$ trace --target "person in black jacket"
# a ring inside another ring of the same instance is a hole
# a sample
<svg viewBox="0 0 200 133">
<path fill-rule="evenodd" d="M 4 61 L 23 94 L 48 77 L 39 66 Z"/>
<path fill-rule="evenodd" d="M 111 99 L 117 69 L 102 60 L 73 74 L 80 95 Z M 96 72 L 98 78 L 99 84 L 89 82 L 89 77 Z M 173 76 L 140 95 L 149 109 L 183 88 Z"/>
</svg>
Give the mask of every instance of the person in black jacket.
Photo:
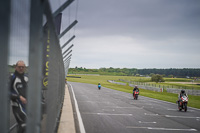
<svg viewBox="0 0 200 133">
<path fill-rule="evenodd" d="M 182 101 L 181 97 L 184 96 L 188 97 L 187 92 L 186 94 L 185 90 L 181 90 L 181 91 L 178 95 L 178 101 L 177 101 L 180 107 L 180 102 Z"/>
<path fill-rule="evenodd" d="M 21 61 L 21 60 L 16 63 L 15 71 L 13 75 L 11 75 L 10 80 L 10 94 L 11 102 L 13 113 L 18 124 L 18 133 L 23 133 L 25 132 L 26 122 L 26 106 L 27 102 L 26 95 L 27 86 L 28 78 L 24 73 L 26 68 L 24 61 Z"/>
<path fill-rule="evenodd" d="M 137 85 L 136 84 L 133 90 L 133 92 L 137 90 L 138 92 L 139 90 L 139 89 Z"/>
<path fill-rule="evenodd" d="M 137 91 L 139 92 L 139 89 L 137 85 L 136 84 L 133 90 L 133 98 L 134 96 L 134 92 Z"/>
</svg>

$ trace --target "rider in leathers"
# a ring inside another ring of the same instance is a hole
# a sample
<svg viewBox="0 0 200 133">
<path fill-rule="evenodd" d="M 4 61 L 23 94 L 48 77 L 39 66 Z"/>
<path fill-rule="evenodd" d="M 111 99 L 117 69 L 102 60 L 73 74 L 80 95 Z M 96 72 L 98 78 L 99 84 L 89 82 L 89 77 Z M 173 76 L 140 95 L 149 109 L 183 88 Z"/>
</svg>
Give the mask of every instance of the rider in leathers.
<svg viewBox="0 0 200 133">
<path fill-rule="evenodd" d="M 133 98 L 134 96 L 134 92 L 137 90 L 139 93 L 139 88 L 137 86 L 136 84 L 133 90 Z"/>
<path fill-rule="evenodd" d="M 178 103 L 180 106 L 180 101 L 182 100 L 181 97 L 184 96 L 188 97 L 185 91 L 186 90 L 181 90 L 181 91 L 178 95 Z"/>
<path fill-rule="evenodd" d="M 25 132 L 26 122 L 26 107 L 25 107 L 27 102 L 26 97 L 26 91 L 27 87 L 28 77 L 24 75 L 25 67 L 25 65 L 23 61 L 18 61 L 16 64 L 16 66 L 15 71 L 13 75 L 11 75 L 10 80 L 10 92 L 11 103 L 13 111 L 13 113 L 18 124 L 18 133 L 23 133 Z"/>
</svg>

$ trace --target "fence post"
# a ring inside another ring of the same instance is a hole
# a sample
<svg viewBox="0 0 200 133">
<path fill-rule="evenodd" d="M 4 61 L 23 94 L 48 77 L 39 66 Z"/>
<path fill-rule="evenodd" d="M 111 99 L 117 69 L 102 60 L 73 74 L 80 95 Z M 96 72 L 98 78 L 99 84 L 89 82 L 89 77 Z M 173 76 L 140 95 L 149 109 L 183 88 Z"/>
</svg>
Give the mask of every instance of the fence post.
<svg viewBox="0 0 200 133">
<path fill-rule="evenodd" d="M 9 47 L 9 43 L 10 21 L 10 7 L 11 3 L 10 0 L 1 0 L 0 3 L 0 19 L 1 17 L 0 26 L 0 43 L 1 41 L 0 50 L 0 58 L 1 62 L 0 69 L 0 87 L 1 85 L 0 92 L 0 104 L 1 102 L 0 117 L 1 121 L 0 122 L 0 132 L 5 133 L 9 132 L 9 113 L 10 113 L 9 109 L 9 105 L 8 88 L 7 84 L 8 80 L 8 57 L 9 53 L 8 51 Z"/>
<path fill-rule="evenodd" d="M 27 110 L 27 127 L 26 132 L 29 133 L 40 133 L 41 109 L 41 97 L 42 83 L 41 79 L 42 75 L 42 60 L 43 56 L 42 51 L 43 53 L 42 35 L 42 25 L 43 13 L 41 0 L 31 0 L 30 20 L 30 33 L 29 52 L 29 77 L 28 88 L 27 97 L 28 101 Z"/>
</svg>

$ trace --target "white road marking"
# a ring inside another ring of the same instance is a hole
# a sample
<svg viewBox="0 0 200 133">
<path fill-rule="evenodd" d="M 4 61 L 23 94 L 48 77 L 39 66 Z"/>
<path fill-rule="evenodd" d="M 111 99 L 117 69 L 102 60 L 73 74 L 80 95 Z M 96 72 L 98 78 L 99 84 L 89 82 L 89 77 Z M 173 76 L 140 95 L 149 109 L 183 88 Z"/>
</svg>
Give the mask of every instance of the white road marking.
<svg viewBox="0 0 200 133">
<path fill-rule="evenodd" d="M 98 103 L 104 103 L 109 104 L 111 102 L 104 102 L 92 101 L 78 101 L 81 102 L 85 102 Z"/>
<path fill-rule="evenodd" d="M 173 111 L 177 111 L 179 109 L 168 109 L 166 110 Z M 194 110 L 186 110 L 189 112 L 194 112 Z"/>
<path fill-rule="evenodd" d="M 152 130 L 164 130 L 177 131 L 198 131 L 195 129 L 181 129 L 167 128 L 157 128 L 151 127 L 147 127 L 147 129 Z"/>
<path fill-rule="evenodd" d="M 96 113 L 99 115 L 110 115 L 123 116 L 132 116 L 132 114 L 115 114 L 103 113 Z"/>
<path fill-rule="evenodd" d="M 200 117 L 196 117 L 188 116 L 177 116 L 165 115 L 165 117 L 176 118 L 190 118 L 199 119 Z"/>
<path fill-rule="evenodd" d="M 152 104 L 145 103 L 141 103 L 129 102 L 129 104 L 136 105 L 141 105 L 141 104 L 146 106 L 151 105 L 152 107 Z"/>
<path fill-rule="evenodd" d="M 94 113 L 86 112 L 82 112 L 82 114 L 96 115 L 106 115 L 119 116 L 132 116 L 132 114 L 119 114 L 105 113 Z"/>
<path fill-rule="evenodd" d="M 156 122 L 147 122 L 137 121 L 140 123 L 158 123 Z"/>
<path fill-rule="evenodd" d="M 153 116 L 162 116 L 170 118 L 180 118 L 193 119 L 200 119 L 200 117 L 186 116 L 178 116 L 166 115 L 152 114 L 143 113 L 146 115 Z"/>
<path fill-rule="evenodd" d="M 80 131 L 80 133 L 86 133 L 85 130 L 83 123 L 82 118 L 80 114 L 79 108 L 77 102 L 76 98 L 75 97 L 75 96 L 72 85 L 70 84 L 73 96 L 76 110 L 77 114 L 78 120 Z"/>
<path fill-rule="evenodd" d="M 198 131 L 195 129 L 183 129 L 169 128 L 163 128 L 149 127 L 138 127 L 128 126 L 125 128 L 145 128 L 151 130 L 162 130 L 175 131 Z"/>
<path fill-rule="evenodd" d="M 158 114 L 150 114 L 144 113 L 145 115 L 154 116 L 158 116 Z"/>
<path fill-rule="evenodd" d="M 104 111 L 115 111 L 115 109 L 101 109 Z"/>
<path fill-rule="evenodd" d="M 130 126 L 126 126 L 126 128 L 149 128 L 147 127 L 138 127 Z"/>
<path fill-rule="evenodd" d="M 136 107 L 114 107 L 117 108 L 130 108 L 139 109 L 143 109 L 143 106 L 142 108 Z"/>
<path fill-rule="evenodd" d="M 166 109 L 169 110 L 175 110 L 175 111 L 179 109 Z"/>
</svg>

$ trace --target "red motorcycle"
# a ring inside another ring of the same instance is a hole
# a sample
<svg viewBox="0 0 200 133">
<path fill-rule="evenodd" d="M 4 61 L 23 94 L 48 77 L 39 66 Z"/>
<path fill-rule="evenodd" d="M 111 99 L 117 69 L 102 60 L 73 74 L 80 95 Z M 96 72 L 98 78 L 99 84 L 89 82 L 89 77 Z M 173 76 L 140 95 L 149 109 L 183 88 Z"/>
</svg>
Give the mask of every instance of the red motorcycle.
<svg viewBox="0 0 200 133">
<path fill-rule="evenodd" d="M 133 94 L 133 98 L 137 100 L 138 99 L 139 91 L 137 90 L 135 90 Z"/>
<path fill-rule="evenodd" d="M 186 112 L 187 111 L 188 97 L 186 96 L 182 96 L 180 101 L 178 101 L 178 108 L 180 112 L 182 109 Z"/>
</svg>

